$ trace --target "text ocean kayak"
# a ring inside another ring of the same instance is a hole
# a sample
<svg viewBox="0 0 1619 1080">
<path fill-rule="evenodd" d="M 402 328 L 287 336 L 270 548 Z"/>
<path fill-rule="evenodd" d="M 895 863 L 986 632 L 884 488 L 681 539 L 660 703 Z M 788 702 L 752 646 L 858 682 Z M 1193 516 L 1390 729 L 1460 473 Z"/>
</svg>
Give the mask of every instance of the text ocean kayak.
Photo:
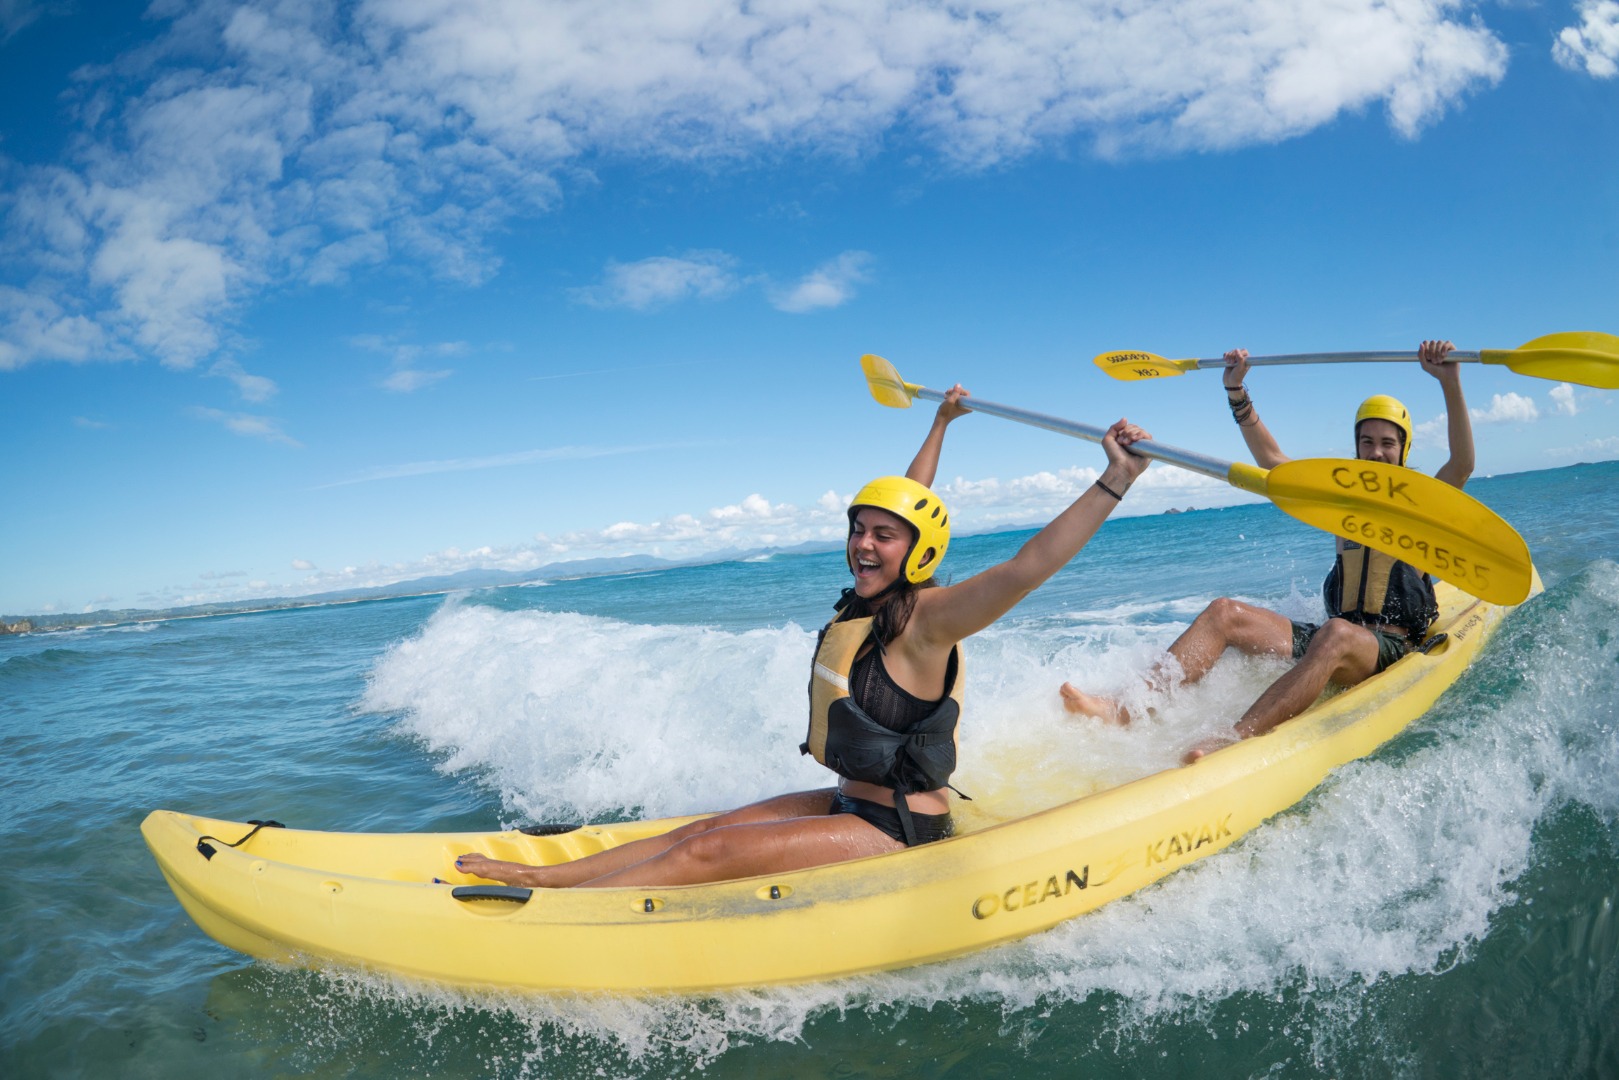
<svg viewBox="0 0 1619 1080">
<path fill-rule="evenodd" d="M 462 986 L 575 991 L 685 991 L 799 982 L 912 965 L 956 956 L 1042 930 L 1119 898 L 1231 843 L 1307 794 L 1335 767 L 1368 754 L 1422 715 L 1463 672 L 1507 611 L 1439 583 L 1441 643 L 1427 654 L 1412 653 L 1372 680 L 1326 699 L 1269 734 L 1222 749 L 1190 767 L 1174 768 L 1043 811 L 905 851 L 807 870 L 698 886 L 640 889 L 525 890 L 482 884 L 455 871 L 454 857 L 469 850 L 536 865 L 566 860 L 678 826 L 690 817 L 581 828 L 566 833 L 360 834 L 264 828 L 235 848 L 253 825 L 160 810 L 145 819 L 141 831 L 180 902 L 205 933 L 242 953 L 278 961 L 349 966 Z"/>
</svg>

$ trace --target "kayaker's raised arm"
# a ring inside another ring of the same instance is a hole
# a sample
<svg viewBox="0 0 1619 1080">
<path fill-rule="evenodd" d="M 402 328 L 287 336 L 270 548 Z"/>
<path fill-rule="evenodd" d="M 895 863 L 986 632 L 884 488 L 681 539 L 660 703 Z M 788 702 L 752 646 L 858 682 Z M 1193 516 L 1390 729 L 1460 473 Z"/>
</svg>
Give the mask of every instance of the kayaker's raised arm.
<svg viewBox="0 0 1619 1080">
<path fill-rule="evenodd" d="M 1078 554 L 1150 462 L 1128 450 L 1128 446 L 1151 435 L 1122 418 L 1109 429 L 1101 443 L 1109 461 L 1100 478 L 1083 492 L 1077 500 L 1022 546 L 1016 555 L 957 584 L 923 593 L 918 600 L 913 632 L 918 644 L 936 647 L 941 642 L 955 643 L 989 626 Z"/>
<path fill-rule="evenodd" d="M 1461 385 L 1461 365 L 1445 359 L 1454 348 L 1450 341 L 1425 340 L 1419 347 L 1418 355 L 1422 368 L 1440 382 L 1446 407 L 1448 443 L 1451 457 L 1435 472 L 1435 477 L 1458 488 L 1463 488 L 1475 467 L 1475 449 L 1469 413 Z"/>
<path fill-rule="evenodd" d="M 1228 405 L 1251 455 L 1259 466 L 1269 469 L 1289 460 L 1259 416 L 1252 399 L 1245 386 L 1245 380 L 1250 371 L 1248 350 L 1239 348 L 1225 352 L 1226 368 L 1222 375 Z"/>
<path fill-rule="evenodd" d="M 929 431 L 906 473 L 906 477 L 930 488 L 934 483 L 946 429 L 951 421 L 970 412 L 969 408 L 961 403 L 963 398 L 971 396 L 958 382 L 946 394 L 944 402 L 940 403 Z"/>
</svg>

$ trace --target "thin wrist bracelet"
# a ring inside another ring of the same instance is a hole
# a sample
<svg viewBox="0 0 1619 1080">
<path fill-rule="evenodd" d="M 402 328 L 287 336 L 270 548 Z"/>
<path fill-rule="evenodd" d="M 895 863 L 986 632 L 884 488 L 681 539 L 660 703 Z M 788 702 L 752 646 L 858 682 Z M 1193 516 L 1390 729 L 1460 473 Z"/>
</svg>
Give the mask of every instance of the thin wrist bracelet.
<svg viewBox="0 0 1619 1080">
<path fill-rule="evenodd" d="M 1116 500 L 1122 502 L 1122 495 L 1116 492 L 1102 482 L 1100 478 L 1094 482 L 1094 486 L 1100 488 L 1102 491 L 1111 496 Z"/>
</svg>

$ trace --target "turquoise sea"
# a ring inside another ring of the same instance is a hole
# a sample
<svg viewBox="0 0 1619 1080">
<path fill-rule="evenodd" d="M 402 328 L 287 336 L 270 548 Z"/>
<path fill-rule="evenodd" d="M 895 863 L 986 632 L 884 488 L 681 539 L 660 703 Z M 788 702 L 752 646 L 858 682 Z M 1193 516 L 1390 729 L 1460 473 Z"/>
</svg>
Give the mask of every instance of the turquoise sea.
<svg viewBox="0 0 1619 1080">
<path fill-rule="evenodd" d="M 1548 589 L 1513 613 L 1476 664 L 1421 722 L 1373 757 L 1340 769 L 1303 803 L 1221 853 L 1093 914 L 1019 943 L 948 963 L 818 985 L 693 997 L 492 996 L 257 964 L 210 941 L 182 913 L 140 841 L 138 823 L 154 807 L 336 830 L 413 831 L 694 812 L 826 782 L 799 753 L 812 637 L 845 580 L 840 554 L 788 556 L 480 592 L 0 638 L 0 838 L 14 868 L 0 883 L 0 1077 L 1023 1077 L 1030 1076 L 1619 1077 L 1619 461 L 1477 480 L 1468 489 L 1515 524 L 1530 543 Z M 1157 701 L 1157 718 L 1123 731 L 1064 716 L 1055 689 L 1064 678 L 1121 690 L 1209 599 L 1224 593 L 1312 617 L 1331 542 L 1265 505 L 1112 521 L 1075 562 L 1004 621 L 971 641 L 962 789 L 1016 808 L 1059 788 L 1076 793 L 1168 765 L 1204 732 L 1226 725 L 1278 668 L 1232 658 L 1202 685 Z M 945 567 L 959 577 L 1009 555 L 1027 532 L 960 538 Z"/>
</svg>

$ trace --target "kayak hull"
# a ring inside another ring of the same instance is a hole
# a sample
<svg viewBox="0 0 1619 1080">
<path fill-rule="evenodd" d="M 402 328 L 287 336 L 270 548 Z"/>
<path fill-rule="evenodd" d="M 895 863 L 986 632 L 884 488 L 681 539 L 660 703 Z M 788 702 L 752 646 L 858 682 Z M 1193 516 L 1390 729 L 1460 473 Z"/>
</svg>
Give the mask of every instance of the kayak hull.
<svg viewBox="0 0 1619 1080">
<path fill-rule="evenodd" d="M 553 864 L 678 827 L 691 817 L 584 827 L 553 837 L 518 833 L 360 834 L 265 828 L 234 848 L 253 826 L 158 809 L 143 821 L 142 833 L 183 908 L 210 937 L 247 955 L 281 962 L 343 965 L 455 985 L 549 991 L 696 991 L 820 980 L 946 959 L 1038 932 L 1130 893 L 1223 848 L 1307 795 L 1332 769 L 1374 751 L 1419 717 L 1453 684 L 1509 609 L 1479 601 L 1440 584 L 1442 643 L 1428 654 L 1411 654 L 1375 678 L 1326 699 L 1272 732 L 1217 751 L 1190 767 L 1171 769 L 1049 809 L 917 848 L 806 870 L 696 886 L 621 889 L 516 890 L 514 898 L 457 898 L 455 886 L 478 882 L 454 870 L 454 857 L 468 851 L 535 864 Z"/>
</svg>

